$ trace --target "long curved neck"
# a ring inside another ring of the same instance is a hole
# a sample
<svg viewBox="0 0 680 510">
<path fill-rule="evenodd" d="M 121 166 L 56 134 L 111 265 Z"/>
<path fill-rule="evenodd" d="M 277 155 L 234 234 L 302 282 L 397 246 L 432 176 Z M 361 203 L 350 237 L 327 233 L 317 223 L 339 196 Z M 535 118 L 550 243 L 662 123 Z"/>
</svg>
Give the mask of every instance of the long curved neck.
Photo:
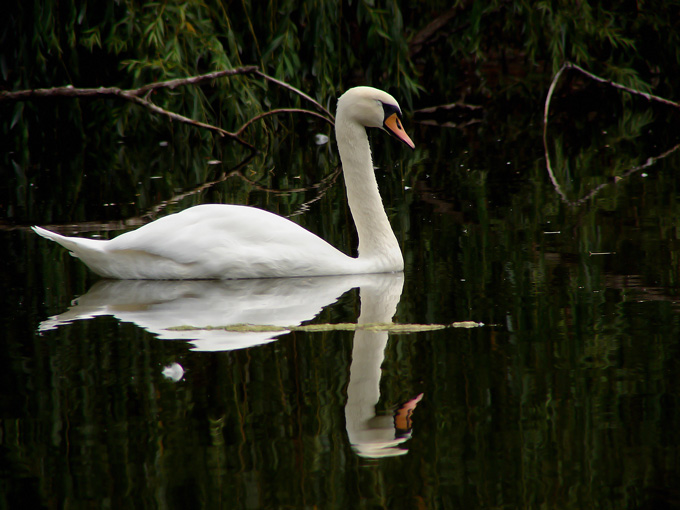
<svg viewBox="0 0 680 510">
<path fill-rule="evenodd" d="M 368 138 L 365 127 L 354 121 L 347 119 L 339 110 L 336 120 L 336 136 L 345 179 L 348 202 L 358 232 L 359 244 L 359 259 L 376 258 L 384 260 L 391 270 L 399 270 L 403 268 L 403 260 L 400 248 L 385 212 L 376 181 Z"/>
</svg>

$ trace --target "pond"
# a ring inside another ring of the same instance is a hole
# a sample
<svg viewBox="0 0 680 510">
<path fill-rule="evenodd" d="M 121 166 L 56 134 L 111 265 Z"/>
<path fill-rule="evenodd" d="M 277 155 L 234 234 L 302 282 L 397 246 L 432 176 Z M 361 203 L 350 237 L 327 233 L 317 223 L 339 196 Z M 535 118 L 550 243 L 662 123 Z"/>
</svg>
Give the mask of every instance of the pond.
<svg viewBox="0 0 680 510">
<path fill-rule="evenodd" d="M 637 98 L 601 91 L 602 97 L 575 108 L 579 95 L 556 97 L 544 151 L 540 104 L 530 112 L 514 109 L 482 110 L 469 119 L 405 120 L 417 148 L 413 153 L 377 131 L 371 137 L 380 189 L 407 264 L 403 274 L 245 281 L 142 282 L 102 280 L 61 249 L 28 230 L 35 223 L 78 235 L 109 237 L 164 215 L 204 202 L 247 203 L 290 217 L 349 253 L 356 247 L 333 143 L 315 144 L 331 131 L 319 121 L 299 120 L 294 131 L 274 135 L 254 158 L 228 142 L 208 143 L 198 135 L 159 130 L 126 140 L 91 134 L 82 144 L 47 126 L 33 145 L 3 154 L 2 210 L 3 345 L 0 497 L 4 508 L 540 508 L 650 508 L 678 506 L 680 467 L 680 204 L 678 193 L 677 113 Z M 269 326 L 243 331 L 231 326 L 245 323 Z"/>
</svg>

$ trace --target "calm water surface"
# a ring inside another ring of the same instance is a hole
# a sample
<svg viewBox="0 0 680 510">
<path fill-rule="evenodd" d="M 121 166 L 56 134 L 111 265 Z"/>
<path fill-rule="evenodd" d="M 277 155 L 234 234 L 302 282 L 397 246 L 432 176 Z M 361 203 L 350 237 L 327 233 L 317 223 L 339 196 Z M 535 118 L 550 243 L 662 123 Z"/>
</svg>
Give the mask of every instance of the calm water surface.
<svg viewBox="0 0 680 510">
<path fill-rule="evenodd" d="M 487 117 L 463 129 L 419 125 L 412 136 L 419 148 L 412 154 L 380 134 L 372 136 L 381 189 L 408 264 L 404 275 L 228 282 L 114 282 L 98 279 L 61 249 L 26 230 L 30 224 L 57 225 L 62 231 L 107 237 L 158 216 L 204 202 L 247 203 L 288 215 L 349 252 L 355 243 L 343 197 L 342 179 L 331 180 L 337 162 L 333 147 L 313 145 L 313 136 L 323 125 L 271 143 L 265 153 L 239 167 L 242 157 L 232 148 L 168 137 L 144 145 L 129 141 L 102 148 L 88 143 L 74 153 L 61 149 L 58 140 L 3 156 L 2 210 L 7 220 L 0 235 L 3 288 L 0 495 L 2 508 L 578 508 L 674 508 L 680 503 L 680 405 L 680 259 L 678 194 L 680 158 L 669 151 L 679 141 L 667 133 L 671 115 L 637 102 L 596 114 L 560 115 L 557 104 L 548 142 L 553 178 L 548 174 L 537 113 Z M 472 320 L 484 326 L 408 333 L 381 330 L 249 331 L 167 329 L 248 323 L 278 325 L 393 322 L 399 324 L 445 324 Z M 314 186 L 308 190 L 283 194 L 268 192 Z M 237 167 L 242 177 L 219 178 Z M 195 193 L 198 185 L 222 180 Z"/>
</svg>

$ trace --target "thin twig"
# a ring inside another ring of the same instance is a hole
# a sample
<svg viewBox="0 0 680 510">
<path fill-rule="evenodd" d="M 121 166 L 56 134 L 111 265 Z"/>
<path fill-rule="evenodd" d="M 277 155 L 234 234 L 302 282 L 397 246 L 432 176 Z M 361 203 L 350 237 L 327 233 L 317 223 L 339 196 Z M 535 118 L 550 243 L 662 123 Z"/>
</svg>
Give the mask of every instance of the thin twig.
<svg viewBox="0 0 680 510">
<path fill-rule="evenodd" d="M 680 108 L 680 103 L 675 102 L 656 95 L 637 90 L 613 81 L 602 78 L 594 74 L 571 62 L 566 62 L 563 67 L 577 70 L 594 80 L 628 92 L 633 94 L 642 96 L 648 100 L 662 103 L 676 108 Z"/>
<path fill-rule="evenodd" d="M 544 107 L 543 138 L 543 143 L 547 169 L 549 177 L 556 191 L 565 203 L 571 203 L 563 191 L 554 174 L 551 164 L 547 141 L 547 136 L 549 113 L 549 109 L 552 96 L 561 75 L 568 66 L 564 64 L 555 75 L 549 88 Z"/>
<path fill-rule="evenodd" d="M 318 190 L 316 196 L 307 201 L 302 203 L 295 211 L 288 215 L 288 218 L 303 214 L 308 211 L 311 205 L 312 204 L 320 200 L 324 196 L 328 189 L 330 189 L 335 182 L 337 178 L 342 172 L 342 166 L 337 166 L 334 172 L 325 177 L 318 183 L 312 185 L 309 189 L 313 188 Z"/>
<path fill-rule="evenodd" d="M 246 74 L 255 74 L 258 70 L 258 66 L 247 66 L 243 67 L 212 72 L 201 75 L 186 78 L 182 78 L 147 84 L 135 90 L 140 95 L 150 91 L 162 88 L 168 88 L 173 89 L 179 86 L 200 84 L 207 81 L 211 81 L 222 77 Z"/>
<path fill-rule="evenodd" d="M 217 126 L 197 121 L 179 114 L 164 109 L 156 105 L 149 100 L 135 95 L 121 94 L 119 96 L 145 107 L 153 112 L 184 123 L 216 132 L 222 136 L 230 138 L 253 151 L 257 150 L 253 145 L 241 138 L 238 134 L 227 131 Z"/>
<path fill-rule="evenodd" d="M 300 113 L 314 116 L 323 120 L 333 126 L 334 124 L 333 120 L 327 117 L 326 116 L 310 110 L 295 108 L 282 108 L 261 113 L 250 119 L 239 128 L 235 133 L 239 137 L 247 127 L 257 121 L 268 116 L 286 113 Z"/>
<path fill-rule="evenodd" d="M 562 65 L 562 66 L 554 76 L 548 91 L 544 106 L 544 134 L 545 134 L 548 122 L 549 109 L 551 101 L 552 96 L 561 75 L 568 66 L 568 64 L 566 63 Z"/>
<path fill-rule="evenodd" d="M 225 181 L 234 175 L 242 176 L 240 169 L 247 165 L 253 158 L 254 154 L 252 153 L 242 161 L 232 170 L 229 173 L 223 172 L 219 178 L 212 181 L 206 182 L 196 187 L 184 192 L 176 194 L 170 198 L 159 203 L 149 209 L 140 216 L 142 218 L 151 220 L 155 218 L 159 212 L 160 212 L 170 205 L 174 204 L 187 197 L 195 195 L 212 187 L 217 184 Z"/>
<path fill-rule="evenodd" d="M 579 205 L 592 198 L 604 188 L 621 180 L 628 177 L 633 174 L 650 167 L 658 161 L 667 157 L 680 149 L 680 144 L 679 144 L 666 151 L 656 156 L 649 157 L 643 164 L 632 167 L 617 176 L 612 178 L 606 182 L 599 185 L 594 188 L 589 192 L 577 200 L 572 202 L 571 205 Z"/>
<path fill-rule="evenodd" d="M 297 94 L 313 104 L 320 110 L 328 117 L 332 119 L 333 115 L 329 111 L 313 98 L 296 88 L 289 84 L 268 75 L 258 70 L 254 73 L 266 80 L 270 81 Z"/>
</svg>

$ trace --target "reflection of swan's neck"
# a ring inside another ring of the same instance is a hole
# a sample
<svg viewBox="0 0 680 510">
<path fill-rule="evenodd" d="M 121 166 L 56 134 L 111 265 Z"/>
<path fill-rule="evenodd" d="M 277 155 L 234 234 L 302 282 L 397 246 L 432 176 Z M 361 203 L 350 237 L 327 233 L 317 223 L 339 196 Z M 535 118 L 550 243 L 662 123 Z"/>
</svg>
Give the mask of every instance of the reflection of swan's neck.
<svg viewBox="0 0 680 510">
<path fill-rule="evenodd" d="M 366 457 L 381 457 L 405 454 L 407 450 L 396 447 L 407 439 L 399 434 L 391 416 L 385 415 L 376 416 L 375 407 L 380 399 L 380 390 L 381 368 L 388 339 L 388 333 L 361 329 L 355 332 L 345 410 L 346 428 L 349 440 L 358 455 Z M 357 322 L 361 324 L 390 322 L 396 311 L 403 285 L 403 273 L 396 273 L 387 275 L 375 275 L 376 278 L 363 284 L 360 289 L 361 303 L 361 313 Z"/>
<path fill-rule="evenodd" d="M 336 121 L 336 133 L 346 186 L 349 206 L 357 229 L 359 241 L 359 257 L 363 259 L 378 257 L 384 260 L 395 270 L 399 270 L 403 265 L 401 251 L 385 212 L 376 181 L 366 129 L 355 121 L 348 119 L 339 109 Z"/>
</svg>

